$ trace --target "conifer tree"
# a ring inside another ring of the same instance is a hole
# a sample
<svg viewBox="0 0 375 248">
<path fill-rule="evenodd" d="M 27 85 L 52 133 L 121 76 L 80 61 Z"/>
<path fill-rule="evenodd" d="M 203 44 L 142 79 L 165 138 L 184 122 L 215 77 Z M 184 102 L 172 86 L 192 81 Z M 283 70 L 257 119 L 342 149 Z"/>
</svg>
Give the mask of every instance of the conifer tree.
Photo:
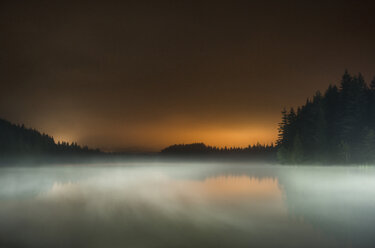
<svg viewBox="0 0 375 248">
<path fill-rule="evenodd" d="M 303 163 L 364 163 L 375 162 L 375 158 L 371 155 L 375 153 L 375 142 L 373 142 L 373 138 L 375 127 L 375 79 L 367 86 L 363 77 L 361 74 L 353 76 L 346 70 L 340 82 L 340 88 L 330 85 L 323 96 L 320 92 L 317 92 L 311 100 L 307 99 L 306 104 L 298 108 L 297 114 L 292 108 L 289 113 L 284 110 L 282 113 L 282 120 L 279 125 L 278 156 L 280 162 L 287 163 L 296 163 L 297 161 Z"/>
</svg>

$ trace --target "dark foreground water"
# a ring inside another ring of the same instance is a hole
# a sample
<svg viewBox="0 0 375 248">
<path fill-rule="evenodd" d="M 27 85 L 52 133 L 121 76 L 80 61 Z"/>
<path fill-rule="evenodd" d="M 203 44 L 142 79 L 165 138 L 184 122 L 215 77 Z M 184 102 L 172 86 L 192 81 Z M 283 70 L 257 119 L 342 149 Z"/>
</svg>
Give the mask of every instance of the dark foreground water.
<svg viewBox="0 0 375 248">
<path fill-rule="evenodd" d="M 134 163 L 30 168 L 0 168 L 0 247 L 102 247 L 106 248 L 117 247 L 375 247 L 375 168 L 368 167 L 292 167 L 239 163 Z"/>
</svg>

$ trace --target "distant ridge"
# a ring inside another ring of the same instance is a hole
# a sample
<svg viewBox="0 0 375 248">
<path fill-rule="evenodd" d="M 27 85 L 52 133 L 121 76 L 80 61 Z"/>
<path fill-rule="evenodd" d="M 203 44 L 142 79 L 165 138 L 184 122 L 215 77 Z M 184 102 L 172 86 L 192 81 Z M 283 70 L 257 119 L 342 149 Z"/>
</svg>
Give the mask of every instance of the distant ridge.
<svg viewBox="0 0 375 248">
<path fill-rule="evenodd" d="M 36 130 L 35 129 L 27 128 L 23 125 L 16 125 L 6 120 L 0 118 L 0 156 L 25 155 L 68 155 L 99 154 L 102 152 L 98 149 L 90 149 L 86 146 L 82 147 L 74 142 L 69 144 L 68 142 L 56 143 L 53 137 L 43 133 L 43 134 Z"/>
<path fill-rule="evenodd" d="M 160 154 L 169 155 L 184 156 L 199 155 L 213 155 L 218 156 L 222 155 L 244 156 L 248 156 L 254 158 L 263 158 L 272 159 L 276 157 L 276 148 L 273 144 L 269 145 L 264 145 L 258 144 L 254 145 L 250 145 L 244 148 L 236 147 L 229 147 L 219 148 L 214 146 L 210 146 L 203 143 L 193 143 L 191 144 L 175 144 L 167 147 L 162 150 Z"/>
</svg>

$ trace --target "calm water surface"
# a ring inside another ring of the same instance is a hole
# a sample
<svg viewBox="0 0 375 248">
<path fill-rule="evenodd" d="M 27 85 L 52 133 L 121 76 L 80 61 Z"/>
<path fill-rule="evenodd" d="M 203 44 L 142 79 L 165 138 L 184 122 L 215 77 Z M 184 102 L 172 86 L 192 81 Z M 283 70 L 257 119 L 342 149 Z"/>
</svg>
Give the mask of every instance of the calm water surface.
<svg viewBox="0 0 375 248">
<path fill-rule="evenodd" d="M 0 168 L 0 247 L 186 247 L 375 247 L 375 167 L 295 167 L 240 163 L 163 163 L 159 162 L 133 163 L 27 168 Z"/>
</svg>

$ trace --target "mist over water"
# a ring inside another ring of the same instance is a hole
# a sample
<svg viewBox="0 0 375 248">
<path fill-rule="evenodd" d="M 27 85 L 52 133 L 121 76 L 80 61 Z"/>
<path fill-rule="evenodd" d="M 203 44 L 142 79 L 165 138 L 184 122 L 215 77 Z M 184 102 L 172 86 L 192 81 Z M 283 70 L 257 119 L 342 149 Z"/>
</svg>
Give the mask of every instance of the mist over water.
<svg viewBox="0 0 375 248">
<path fill-rule="evenodd" d="M 371 167 L 294 167 L 244 163 L 174 162 L 128 162 L 112 164 L 88 164 L 77 166 L 67 165 L 58 167 L 16 168 L 5 167 L 0 169 L 0 247 L 373 247 L 375 243 L 374 233 L 375 227 L 375 170 Z"/>
</svg>

